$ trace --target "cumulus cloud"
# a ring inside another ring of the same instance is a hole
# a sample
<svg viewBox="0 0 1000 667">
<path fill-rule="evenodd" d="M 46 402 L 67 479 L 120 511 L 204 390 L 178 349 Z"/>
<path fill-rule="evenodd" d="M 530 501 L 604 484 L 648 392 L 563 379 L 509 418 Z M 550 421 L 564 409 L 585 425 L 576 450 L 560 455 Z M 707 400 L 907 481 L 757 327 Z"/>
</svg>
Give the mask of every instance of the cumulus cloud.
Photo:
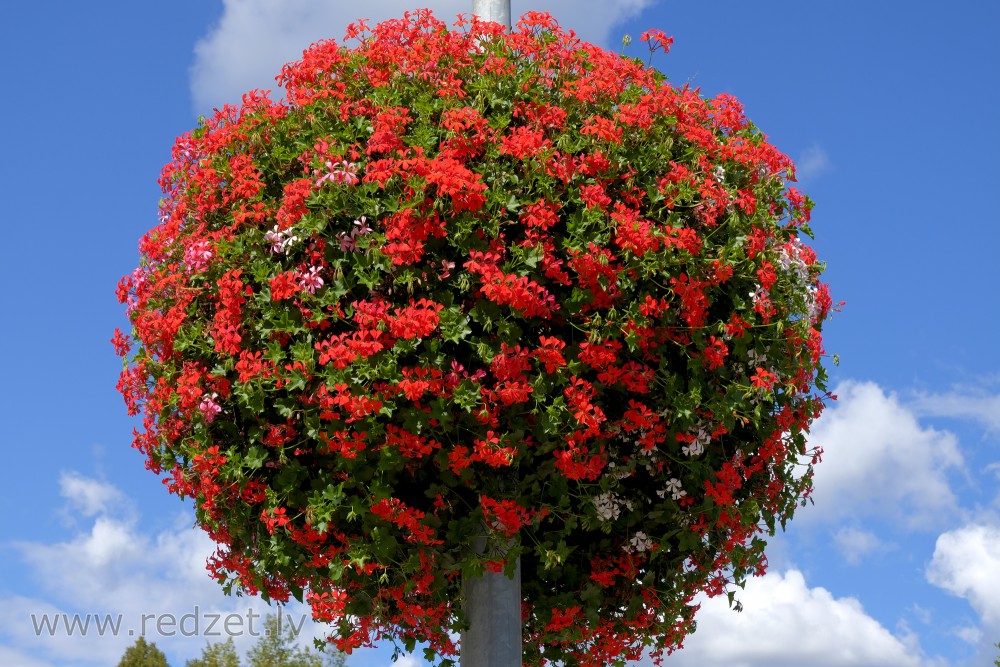
<svg viewBox="0 0 1000 667">
<path fill-rule="evenodd" d="M 921 425 L 912 411 L 903 406 L 894 394 L 888 394 L 876 384 L 868 382 L 847 382 L 836 388 L 839 399 L 814 425 L 809 443 L 825 448 L 824 460 L 816 468 L 814 500 L 817 505 L 801 513 L 803 521 L 864 516 L 888 517 L 909 528 L 926 528 L 954 517 L 958 506 L 948 478 L 949 472 L 962 468 L 963 462 L 956 437 L 950 433 Z"/>
<path fill-rule="evenodd" d="M 324 0 L 224 0 L 223 14 L 219 22 L 195 47 L 195 60 L 191 72 L 191 90 L 196 111 L 203 113 L 227 103 L 238 103 L 244 92 L 253 89 L 275 89 L 274 79 L 283 63 L 299 59 L 304 48 L 321 39 L 341 39 L 347 26 L 361 17 L 376 21 L 399 17 L 416 6 L 408 0 L 370 0 L 362 5 Z M 582 39 L 602 44 L 612 37 L 614 27 L 652 4 L 652 0 L 538 0 L 529 5 L 514 0 L 511 9 L 514 19 L 527 10 L 551 12 L 564 27 L 575 30 Z M 472 4 L 467 0 L 440 0 L 434 4 L 435 15 L 450 24 L 459 13 L 470 13 Z"/>
<path fill-rule="evenodd" d="M 113 486 L 100 481 L 84 477 L 76 472 L 65 472 L 61 474 L 59 482 L 61 494 L 68 502 L 70 512 L 81 514 L 85 517 L 91 517 L 99 513 L 114 511 L 125 507 L 123 495 Z"/>
<path fill-rule="evenodd" d="M 995 643 L 1000 634 L 1000 599 L 997 595 L 997 575 L 1000 571 L 1000 524 L 977 523 L 965 525 L 938 536 L 933 557 L 926 569 L 926 577 L 929 582 L 954 595 L 965 599 L 979 617 L 979 625 L 966 619 L 952 619 L 953 627 L 949 628 L 952 633 L 965 642 L 978 648 L 977 664 L 991 664 L 996 655 Z"/>
<path fill-rule="evenodd" d="M 129 500 L 114 487 L 71 473 L 62 491 L 81 516 L 99 506 L 86 528 L 57 543 L 21 543 L 18 548 L 25 561 L 33 567 L 38 586 L 32 597 L 0 597 L 0 663 L 39 667 L 114 664 L 133 639 L 126 630 L 138 627 L 142 614 L 173 615 L 175 619 L 195 611 L 248 617 L 251 611 L 259 616 L 271 610 L 257 600 L 226 598 L 205 574 L 204 561 L 215 545 L 199 531 L 192 530 L 190 516 L 180 517 L 174 526 L 152 531 L 139 521 L 138 512 L 124 510 Z M 920 666 L 920 651 L 911 638 L 894 635 L 867 614 L 854 598 L 837 598 L 823 588 L 810 588 L 800 572 L 793 569 L 749 581 L 740 598 L 746 608 L 741 614 L 730 610 L 724 599 L 706 600 L 699 616 L 699 630 L 687 641 L 687 647 L 667 660 L 674 667 L 722 663 L 734 667 L 789 667 L 807 664 L 817 667 Z M 944 535 L 935 554 L 935 583 L 975 600 L 974 604 L 990 605 L 987 573 L 998 565 L 985 556 L 1000 552 L 1000 534 L 972 531 Z M 121 629 L 117 636 L 68 636 L 63 632 L 36 634 L 29 616 L 35 614 L 79 613 L 122 614 Z M 146 634 L 176 663 L 196 656 L 207 637 L 195 638 L 177 636 L 180 626 L 172 624 L 173 637 L 157 632 L 150 621 Z M 984 554 L 981 573 L 975 577 L 961 571 L 959 556 L 964 550 Z M 307 611 L 294 604 L 286 610 L 296 624 L 302 622 Z M 364 664 L 381 664 L 382 652 L 356 657 Z M 246 635 L 235 638 L 239 650 L 245 652 L 256 638 Z M 305 636 L 317 635 L 322 630 L 305 621 Z M 401 665 L 413 667 L 423 662 L 408 656 Z M 863 543 L 867 538 L 857 535 L 845 539 Z M 95 501 L 103 497 L 115 500 L 107 504 Z"/>
<path fill-rule="evenodd" d="M 874 667 L 915 667 L 922 664 L 920 652 L 908 637 L 897 637 L 865 612 L 860 602 L 853 598 L 836 598 L 824 588 L 808 586 L 801 572 L 792 568 L 783 574 L 773 572 L 747 582 L 746 589 L 738 595 L 745 609 L 738 613 L 730 609 L 725 598 L 705 600 L 697 617 L 698 629 L 685 643 L 685 648 L 666 660 L 670 667 L 699 667 L 703 665 L 726 665 L 730 667 Z"/>
<path fill-rule="evenodd" d="M 998 593 L 997 577 L 1000 572 L 1000 526 L 980 524 L 966 526 L 941 534 L 937 540 L 933 557 L 927 569 L 927 579 L 933 584 L 957 596 L 964 597 L 980 616 L 987 627 L 996 630 L 1000 630 L 1000 597 Z"/>
<path fill-rule="evenodd" d="M 771 572 L 762 577 L 750 580 L 738 596 L 745 606 L 742 612 L 733 611 L 724 597 L 701 600 L 702 605 L 697 617 L 698 630 L 685 641 L 685 648 L 666 658 L 667 667 L 702 667 L 706 665 L 725 665 L 729 667 L 918 667 L 929 667 L 934 662 L 925 660 L 913 635 L 896 636 L 865 612 L 861 604 L 855 598 L 837 598 L 824 588 L 810 588 L 800 570 L 790 569 L 784 573 Z M 425 663 L 408 655 L 393 666 L 416 667 Z M 644 659 L 636 667 L 649 667 L 651 660 Z"/>
<path fill-rule="evenodd" d="M 229 598 L 207 575 L 205 561 L 216 545 L 201 531 L 193 528 L 190 514 L 179 516 L 175 524 L 159 530 L 145 528 L 130 500 L 115 487 L 71 472 L 61 477 L 61 489 L 75 520 L 89 519 L 85 527 L 59 542 L 24 542 L 13 545 L 33 574 L 37 585 L 33 596 L 0 596 L 0 663 L 30 666 L 51 664 L 96 665 L 115 664 L 127 646 L 141 633 L 176 660 L 197 657 L 206 641 L 224 640 L 221 622 L 210 635 L 205 632 L 213 614 L 230 619 L 237 648 L 245 652 L 256 640 L 263 626 L 262 616 L 277 611 L 256 598 Z M 293 603 L 283 610 L 294 627 L 302 626 L 306 644 L 323 630 L 308 620 L 308 609 Z M 111 623 L 102 634 L 96 628 L 110 618 Z M 84 622 L 90 622 L 85 637 L 80 630 Z M 5 660 L 6 654 L 25 657 Z M 72 635 L 66 624 L 75 624 Z M 180 619 L 187 615 L 186 626 Z"/>
</svg>

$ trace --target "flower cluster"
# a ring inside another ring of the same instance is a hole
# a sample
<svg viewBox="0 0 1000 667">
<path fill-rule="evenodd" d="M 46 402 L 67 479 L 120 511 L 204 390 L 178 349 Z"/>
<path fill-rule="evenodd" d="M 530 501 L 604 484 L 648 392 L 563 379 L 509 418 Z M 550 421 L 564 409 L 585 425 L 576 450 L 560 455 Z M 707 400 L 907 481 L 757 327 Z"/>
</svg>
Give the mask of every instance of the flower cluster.
<svg viewBox="0 0 1000 667">
<path fill-rule="evenodd" d="M 764 542 L 810 493 L 812 468 L 821 453 L 804 436 L 826 401 L 821 328 L 832 306 L 815 253 L 806 245 L 811 202 L 788 184 L 794 165 L 756 130 L 730 95 L 707 99 L 633 60 L 579 41 L 544 14 L 527 13 L 513 31 L 465 17 L 452 29 L 424 10 L 372 27 L 360 22 L 348 31 L 356 46 L 320 41 L 282 70 L 283 102 L 253 91 L 178 140 L 161 176 L 161 220 L 140 242 L 141 265 L 118 286 L 134 331 L 112 339 L 125 364 L 119 384 L 130 413 L 143 417 L 133 443 L 172 492 L 195 501 L 198 522 L 219 546 L 208 568 L 228 589 L 280 600 L 304 598 L 344 651 L 393 636 L 407 649 L 422 641 L 443 663 L 456 653 L 462 578 L 522 563 L 526 664 L 619 665 L 649 649 L 655 657 L 676 649 L 692 627 L 698 593 L 719 594 L 765 568 Z M 672 39 L 653 30 L 642 41 L 666 52 Z"/>
</svg>

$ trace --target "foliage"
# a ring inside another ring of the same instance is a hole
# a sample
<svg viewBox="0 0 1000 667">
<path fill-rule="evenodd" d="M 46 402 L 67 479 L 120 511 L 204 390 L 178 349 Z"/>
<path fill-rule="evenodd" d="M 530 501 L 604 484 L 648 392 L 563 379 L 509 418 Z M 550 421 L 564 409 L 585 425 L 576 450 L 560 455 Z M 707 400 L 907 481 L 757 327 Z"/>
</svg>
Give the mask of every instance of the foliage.
<svg viewBox="0 0 1000 667">
<path fill-rule="evenodd" d="M 254 91 L 178 139 L 162 176 L 161 222 L 140 242 L 141 265 L 118 285 L 134 330 L 112 340 L 126 363 L 119 384 L 131 414 L 144 414 L 134 443 L 174 494 L 195 499 L 198 523 L 221 545 L 208 567 L 227 589 L 283 600 L 304 595 L 318 619 L 333 623 L 337 647 L 346 650 L 392 636 L 408 651 L 425 641 L 429 658 L 455 655 L 462 578 L 523 564 L 525 663 L 620 664 L 651 644 L 655 655 L 674 650 L 693 627 L 696 594 L 723 595 L 765 569 L 764 541 L 807 499 L 819 451 L 804 436 L 826 401 L 821 328 L 832 304 L 815 254 L 804 242 L 812 203 L 792 186 L 794 166 L 745 118 L 738 100 L 673 87 L 653 68 L 574 39 L 544 14 L 528 13 L 513 31 L 464 18 L 451 30 L 425 10 L 370 28 L 362 22 L 349 28 L 353 49 L 328 40 L 313 45 L 278 77 L 288 94 L 280 104 Z M 670 39 L 654 30 L 642 36 L 653 51 L 669 49 Z"/>
<path fill-rule="evenodd" d="M 251 648 L 247 656 L 250 667 L 323 667 L 322 658 L 308 648 L 303 649 L 296 646 L 296 634 L 293 628 L 288 625 L 283 627 L 279 616 L 270 614 L 264 618 L 264 629 L 256 644 Z"/>
<path fill-rule="evenodd" d="M 185 667 L 239 667 L 239 657 L 236 651 L 232 638 L 228 638 L 226 642 L 218 642 L 208 645 L 203 649 L 202 654 L 199 658 L 188 660 Z"/>
<path fill-rule="evenodd" d="M 154 643 L 147 643 L 144 637 L 140 636 L 133 645 L 127 648 L 120 661 L 117 667 L 169 667 L 164 653 L 158 649 Z"/>
<path fill-rule="evenodd" d="M 264 617 L 264 626 L 259 638 L 247 655 L 249 667 L 344 667 L 345 657 L 343 653 L 329 650 L 319 655 L 308 648 L 300 648 L 296 645 L 297 635 L 295 629 L 292 625 L 282 623 L 281 616 L 270 614 Z M 187 661 L 186 667 L 239 667 L 240 663 L 233 641 L 230 637 L 226 642 L 210 644 L 205 647 L 200 658 Z"/>
<path fill-rule="evenodd" d="M 345 667 L 346 663 L 346 654 L 339 651 L 334 651 L 327 646 L 322 654 L 322 667 Z"/>
</svg>

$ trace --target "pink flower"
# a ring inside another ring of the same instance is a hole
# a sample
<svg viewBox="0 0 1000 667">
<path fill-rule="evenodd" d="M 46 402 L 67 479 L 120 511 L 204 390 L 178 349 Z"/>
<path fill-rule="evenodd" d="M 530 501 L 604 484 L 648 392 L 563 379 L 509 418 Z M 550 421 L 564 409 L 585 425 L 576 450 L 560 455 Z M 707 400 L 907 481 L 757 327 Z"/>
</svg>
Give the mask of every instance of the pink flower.
<svg viewBox="0 0 1000 667">
<path fill-rule="evenodd" d="M 272 244 L 272 252 L 276 254 L 285 252 L 295 243 L 300 239 L 296 236 L 292 235 L 286 236 L 286 232 L 279 231 L 277 224 L 273 229 L 265 234 L 265 240 Z"/>
<path fill-rule="evenodd" d="M 204 271 L 213 257 L 212 246 L 208 240 L 201 240 L 188 247 L 185 251 L 184 262 L 192 272 L 199 273 Z"/>
<path fill-rule="evenodd" d="M 345 232 L 338 233 L 338 238 L 340 241 L 340 249 L 345 252 L 349 251 L 353 251 L 357 249 L 356 239 L 361 236 L 366 236 L 374 231 L 367 223 L 366 216 L 362 216 L 353 222 L 354 227 L 349 234 Z"/>
<path fill-rule="evenodd" d="M 316 290 L 320 288 L 324 283 L 323 279 L 318 275 L 321 268 L 313 266 L 309 269 L 308 273 L 302 274 L 299 277 L 298 282 L 300 287 L 311 294 L 315 294 Z"/>
<path fill-rule="evenodd" d="M 206 395 L 198 406 L 204 417 L 206 422 L 211 423 L 221 411 L 221 407 L 213 400 L 218 397 L 217 393 L 212 393 L 211 397 L 207 396 Z"/>
<path fill-rule="evenodd" d="M 451 262 L 447 260 L 442 260 L 441 263 L 442 270 L 439 275 L 439 278 L 443 280 L 451 275 L 451 270 L 456 266 L 454 262 Z"/>
<path fill-rule="evenodd" d="M 329 172 L 322 175 L 316 182 L 316 186 L 320 186 L 327 181 L 337 184 L 355 185 L 359 180 L 357 173 L 357 164 L 343 160 L 336 163 L 327 160 L 325 164 Z M 320 173 L 318 170 L 314 173 Z"/>
</svg>

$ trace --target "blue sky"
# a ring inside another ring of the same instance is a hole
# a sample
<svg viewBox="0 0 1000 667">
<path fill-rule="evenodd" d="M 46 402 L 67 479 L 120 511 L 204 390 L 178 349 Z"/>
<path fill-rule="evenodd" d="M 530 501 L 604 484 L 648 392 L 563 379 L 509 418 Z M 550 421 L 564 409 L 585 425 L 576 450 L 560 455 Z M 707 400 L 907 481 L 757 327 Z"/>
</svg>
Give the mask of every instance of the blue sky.
<svg viewBox="0 0 1000 667">
<path fill-rule="evenodd" d="M 770 573 L 748 584 L 741 615 L 712 600 L 702 607 L 699 629 L 666 665 L 869 667 L 873 666 L 970 667 L 992 663 L 1000 636 L 1000 275 L 1000 187 L 1000 71 L 1000 5 L 982 0 L 835 3 L 637 0 L 513 0 L 512 11 L 547 10 L 586 39 L 618 50 L 622 35 L 656 27 L 677 38 L 672 54 L 655 62 L 677 84 L 689 82 L 709 96 L 725 91 L 742 99 L 752 120 L 800 164 L 800 185 L 817 201 L 812 223 L 835 297 L 848 305 L 827 327 L 827 348 L 842 358 L 831 374 L 839 399 L 816 426 L 811 440 L 828 452 L 817 473 L 815 501 L 770 545 Z M 0 193 L 7 248 L 0 266 L 4 381 L 0 382 L 0 511 L 0 664 L 20 667 L 115 664 L 145 614 L 233 614 L 243 618 L 267 610 L 259 601 L 225 598 L 203 571 L 211 545 L 193 526 L 193 513 L 165 491 L 129 445 L 132 425 L 114 388 L 119 368 L 108 338 L 125 321 L 113 287 L 137 262 L 136 240 L 156 222 L 157 174 L 175 136 L 193 127 L 198 116 L 254 87 L 270 87 L 279 67 L 317 38 L 339 37 L 352 19 L 397 17 L 415 5 L 390 0 L 344 3 L 321 0 L 258 0 L 58 3 L 42 0 L 8 7 L 0 29 L 4 98 L 0 110 L 6 159 L 0 162 Z M 31 614 L 123 614 L 120 636 L 35 635 Z M 177 667 L 200 652 L 206 638 L 170 636 L 149 634 Z M 352 655 L 351 667 L 388 666 L 389 652 L 377 648 Z M 469 10 L 465 0 L 440 0 L 432 5 L 441 17 Z M 253 637 L 236 639 L 243 650 Z"/>
</svg>

